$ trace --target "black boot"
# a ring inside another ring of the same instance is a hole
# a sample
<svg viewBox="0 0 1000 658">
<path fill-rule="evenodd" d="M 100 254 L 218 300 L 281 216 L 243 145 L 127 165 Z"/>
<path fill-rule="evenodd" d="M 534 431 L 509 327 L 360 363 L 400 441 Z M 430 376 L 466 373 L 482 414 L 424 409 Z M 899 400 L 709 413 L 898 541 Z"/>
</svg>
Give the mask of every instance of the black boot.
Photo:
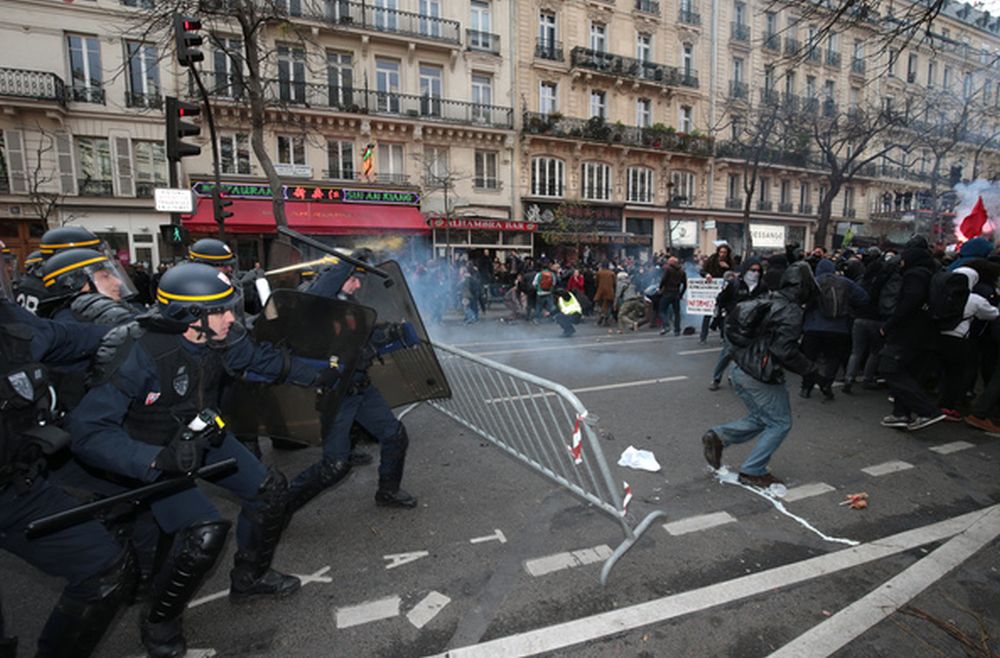
<svg viewBox="0 0 1000 658">
<path fill-rule="evenodd" d="M 375 495 L 375 501 L 378 506 L 410 509 L 417 507 L 417 498 L 401 489 L 389 490 L 381 485 Z"/>
<path fill-rule="evenodd" d="M 88 579 L 82 586 L 95 592 L 95 598 L 84 600 L 63 594 L 57 603 L 39 637 L 37 658 L 65 658 L 90 656 L 113 620 L 120 606 L 131 598 L 136 578 L 136 564 L 131 551 L 127 549 L 109 569 Z"/>
<path fill-rule="evenodd" d="M 352 465 L 350 461 L 339 460 L 335 461 L 323 457 L 320 462 L 314 464 L 298 475 L 288 486 L 288 493 L 287 512 L 289 516 L 293 514 L 316 496 L 342 482 L 351 471 Z"/>
<path fill-rule="evenodd" d="M 274 553 L 288 519 L 289 488 L 283 475 L 273 468 L 262 484 L 255 499 L 246 504 L 241 513 L 242 521 L 250 527 L 250 536 L 246 546 L 237 552 L 230 576 L 231 584 L 229 596 L 231 603 L 243 603 L 260 597 L 281 598 L 291 595 L 300 588 L 301 582 L 297 577 L 285 575 L 270 568 Z"/>
<path fill-rule="evenodd" d="M 144 618 L 141 625 L 141 636 L 144 647 L 152 658 L 172 658 L 183 655 L 186 650 L 186 644 L 183 634 L 181 617 L 188 603 L 203 582 L 205 576 L 215 563 L 224 546 L 230 523 L 226 521 L 214 521 L 201 523 L 188 527 L 177 534 L 165 563 L 154 578 L 148 614 Z"/>
<path fill-rule="evenodd" d="M 400 423 L 396 434 L 382 443 L 381 460 L 379 471 L 379 485 L 375 497 L 375 501 L 378 506 L 413 509 L 417 504 L 417 498 L 400 489 L 408 443 L 408 435 L 404 425 Z"/>
</svg>

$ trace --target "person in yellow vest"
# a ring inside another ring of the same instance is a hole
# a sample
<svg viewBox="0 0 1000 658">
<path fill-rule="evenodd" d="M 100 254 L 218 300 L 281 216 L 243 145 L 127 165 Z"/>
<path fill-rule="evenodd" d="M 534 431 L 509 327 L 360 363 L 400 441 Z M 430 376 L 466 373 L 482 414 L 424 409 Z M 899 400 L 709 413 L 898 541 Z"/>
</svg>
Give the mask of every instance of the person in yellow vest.
<svg viewBox="0 0 1000 658">
<path fill-rule="evenodd" d="M 563 289 L 556 291 L 556 299 L 558 311 L 555 320 L 563 330 L 562 337 L 570 337 L 574 335 L 576 331 L 574 325 L 579 323 L 582 317 L 582 308 L 580 303 L 572 293 Z"/>
</svg>

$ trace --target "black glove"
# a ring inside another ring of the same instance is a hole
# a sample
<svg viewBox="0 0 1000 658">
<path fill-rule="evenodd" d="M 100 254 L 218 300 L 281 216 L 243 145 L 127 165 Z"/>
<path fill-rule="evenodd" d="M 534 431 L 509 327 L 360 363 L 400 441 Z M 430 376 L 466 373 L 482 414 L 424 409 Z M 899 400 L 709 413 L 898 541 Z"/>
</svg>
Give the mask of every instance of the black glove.
<svg viewBox="0 0 1000 658">
<path fill-rule="evenodd" d="M 185 427 L 162 449 L 153 462 L 153 467 L 165 473 L 178 474 L 188 474 L 198 469 L 203 463 L 206 441 L 196 437 L 195 433 Z"/>
</svg>

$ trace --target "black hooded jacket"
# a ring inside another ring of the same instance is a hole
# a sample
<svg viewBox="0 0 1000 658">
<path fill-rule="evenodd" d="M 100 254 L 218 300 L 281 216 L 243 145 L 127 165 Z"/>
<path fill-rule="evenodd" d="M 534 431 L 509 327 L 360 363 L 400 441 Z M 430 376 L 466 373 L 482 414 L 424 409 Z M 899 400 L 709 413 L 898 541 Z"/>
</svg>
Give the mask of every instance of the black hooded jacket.
<svg viewBox="0 0 1000 658">
<path fill-rule="evenodd" d="M 887 341 L 907 349 L 918 351 L 936 344 L 938 333 L 927 309 L 931 279 L 937 270 L 937 266 L 928 250 L 916 247 L 905 249 L 901 257 L 902 271 L 902 285 L 899 298 L 894 312 L 883 327 Z"/>
</svg>

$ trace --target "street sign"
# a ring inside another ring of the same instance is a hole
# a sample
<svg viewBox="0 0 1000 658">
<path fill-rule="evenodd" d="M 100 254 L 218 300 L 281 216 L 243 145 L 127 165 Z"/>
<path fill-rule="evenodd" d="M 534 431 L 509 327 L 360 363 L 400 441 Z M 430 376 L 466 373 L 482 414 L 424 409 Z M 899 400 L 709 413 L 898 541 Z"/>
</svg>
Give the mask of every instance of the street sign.
<svg viewBox="0 0 1000 658">
<path fill-rule="evenodd" d="M 157 188 L 154 190 L 155 210 L 159 212 L 164 212 L 190 214 L 194 212 L 195 205 L 194 200 L 194 195 L 190 189 Z"/>
</svg>

